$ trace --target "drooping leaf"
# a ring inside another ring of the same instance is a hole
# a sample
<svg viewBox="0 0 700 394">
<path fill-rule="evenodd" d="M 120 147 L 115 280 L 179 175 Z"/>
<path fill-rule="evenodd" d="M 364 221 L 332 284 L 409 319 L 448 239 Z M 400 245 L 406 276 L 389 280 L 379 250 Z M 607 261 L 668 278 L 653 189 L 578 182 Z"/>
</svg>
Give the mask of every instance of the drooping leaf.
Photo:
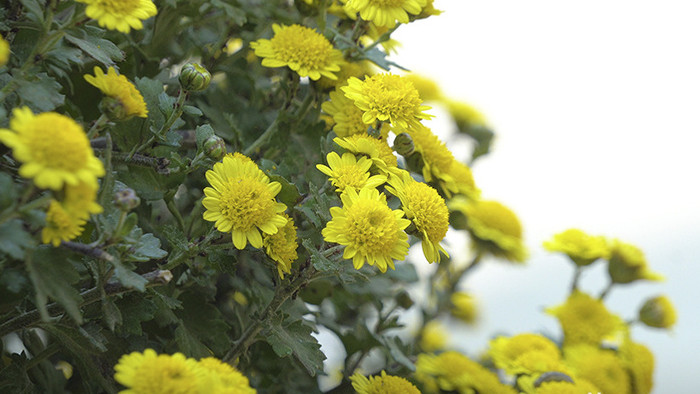
<svg viewBox="0 0 700 394">
<path fill-rule="evenodd" d="M 21 219 L 13 219 L 1 224 L 0 225 L 0 251 L 10 256 L 15 259 L 20 260 L 24 259 L 25 251 L 34 247 L 36 243 L 33 238 L 28 232 L 24 230 Z"/>
<path fill-rule="evenodd" d="M 316 339 L 311 334 L 313 329 L 299 320 L 295 321 L 290 324 L 283 324 L 282 317 L 278 315 L 264 331 L 265 339 L 272 347 L 275 353 L 281 357 L 288 357 L 293 355 L 304 367 L 311 376 L 316 376 L 316 374 L 323 371 L 323 361 L 326 357 L 320 349 L 320 345 Z"/>
<path fill-rule="evenodd" d="M 80 277 L 73 264 L 69 261 L 66 254 L 63 250 L 45 246 L 41 246 L 34 251 L 26 266 L 35 289 L 37 306 L 44 320 L 48 320 L 49 316 L 46 306 L 49 297 L 63 306 L 68 314 L 78 323 L 82 322 L 82 316 L 79 308 L 82 298 L 79 293 L 72 285 L 78 281 Z"/>
</svg>

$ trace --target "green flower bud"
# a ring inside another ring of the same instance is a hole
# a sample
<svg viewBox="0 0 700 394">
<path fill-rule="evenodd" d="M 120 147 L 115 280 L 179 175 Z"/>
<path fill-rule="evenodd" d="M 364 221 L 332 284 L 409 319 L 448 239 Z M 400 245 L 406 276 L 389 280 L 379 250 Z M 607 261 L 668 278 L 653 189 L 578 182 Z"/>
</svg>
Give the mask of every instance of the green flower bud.
<svg viewBox="0 0 700 394">
<path fill-rule="evenodd" d="M 207 88 L 211 80 L 211 73 L 202 66 L 196 63 L 187 63 L 181 70 L 179 77 L 180 86 L 185 90 L 194 91 L 200 91 Z"/>
<path fill-rule="evenodd" d="M 675 309 L 669 299 L 664 296 L 659 296 L 654 298 L 649 299 L 644 303 L 639 312 L 639 320 L 648 326 L 659 328 L 671 328 L 676 322 L 677 317 Z"/>
<path fill-rule="evenodd" d="M 414 152 L 415 148 L 413 140 L 409 134 L 405 133 L 399 133 L 394 140 L 393 150 L 405 157 L 411 156 Z"/>
<path fill-rule="evenodd" d="M 102 100 L 100 101 L 99 106 L 100 111 L 108 117 L 108 119 L 114 121 L 125 120 L 131 117 L 128 114 L 126 109 L 121 101 L 117 97 L 104 96 Z"/>
<path fill-rule="evenodd" d="M 223 139 L 215 135 L 208 137 L 203 144 L 203 149 L 206 155 L 211 159 L 215 161 L 219 161 L 226 155 L 227 151 L 225 143 Z"/>
<path fill-rule="evenodd" d="M 114 198 L 114 203 L 120 210 L 125 211 L 129 211 L 134 209 L 139 206 L 140 202 L 140 198 L 136 194 L 134 190 L 130 188 L 126 188 L 115 192 Z"/>
</svg>

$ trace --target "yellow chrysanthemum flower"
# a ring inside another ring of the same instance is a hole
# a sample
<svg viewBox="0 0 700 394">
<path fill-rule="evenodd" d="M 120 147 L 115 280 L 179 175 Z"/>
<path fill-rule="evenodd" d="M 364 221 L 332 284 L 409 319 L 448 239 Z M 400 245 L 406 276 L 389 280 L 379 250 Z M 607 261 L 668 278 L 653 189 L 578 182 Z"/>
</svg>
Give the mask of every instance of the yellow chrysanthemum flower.
<svg viewBox="0 0 700 394">
<path fill-rule="evenodd" d="M 447 100 L 446 103 L 447 109 L 450 114 L 457 123 L 469 127 L 480 127 L 489 128 L 490 126 L 486 116 L 476 108 L 464 102 L 452 100 Z"/>
<path fill-rule="evenodd" d="M 451 295 L 450 299 L 452 306 L 450 312 L 452 316 L 468 324 L 473 324 L 476 320 L 478 313 L 476 301 L 470 294 L 463 292 L 455 292 Z"/>
<path fill-rule="evenodd" d="M 119 75 L 113 67 L 109 67 L 107 74 L 104 74 L 101 68 L 96 66 L 94 69 L 95 76 L 87 74 L 83 76 L 87 82 L 96 87 L 105 95 L 116 100 L 116 105 L 109 107 L 110 112 L 115 115 L 116 119 L 124 120 L 136 116 L 144 118 L 147 117 L 148 112 L 146 104 L 142 95 L 130 81 L 123 75 Z"/>
<path fill-rule="evenodd" d="M 396 23 L 409 23 L 409 14 L 418 15 L 427 4 L 427 0 L 347 0 L 345 7 L 347 10 L 353 13 L 359 12 L 362 19 L 372 22 L 379 26 L 393 27 Z"/>
<path fill-rule="evenodd" d="M 449 332 L 445 328 L 438 320 L 433 320 L 425 324 L 420 336 L 420 346 L 423 351 L 431 353 L 440 350 L 444 349 L 447 344 L 447 340 L 449 336 Z"/>
<path fill-rule="evenodd" d="M 317 82 L 318 86 L 324 89 L 332 89 L 347 85 L 347 80 L 351 77 L 355 77 L 361 79 L 368 75 L 373 75 L 376 71 L 376 69 L 371 62 L 365 60 L 357 61 L 345 61 L 345 60 L 340 63 L 340 71 L 333 73 L 338 79 L 332 79 L 322 76 Z"/>
<path fill-rule="evenodd" d="M 529 363 L 523 356 L 527 353 L 534 352 L 538 353 L 537 359 L 543 359 L 548 361 L 559 362 L 561 358 L 559 348 L 549 339 L 541 335 L 528 333 L 508 337 L 500 336 L 490 341 L 489 348 L 489 354 L 496 367 L 502 369 L 510 374 L 540 372 L 546 372 L 548 369 L 540 370 L 536 370 L 535 363 Z"/>
<path fill-rule="evenodd" d="M 291 264 L 298 258 L 297 251 L 298 246 L 297 235 L 297 228 L 292 218 L 284 213 L 282 215 L 288 222 L 273 235 L 263 234 L 263 245 L 267 254 L 277 263 L 277 268 L 280 278 L 284 278 L 284 274 L 291 274 Z"/>
<path fill-rule="evenodd" d="M 563 305 L 549 308 L 545 311 L 558 319 L 564 334 L 564 345 L 584 344 L 599 345 L 606 339 L 615 339 L 622 333 L 626 332 L 626 326 L 620 317 L 610 312 L 601 301 L 579 291 L 574 291 Z"/>
<path fill-rule="evenodd" d="M 420 394 L 420 391 L 411 383 L 402 377 L 387 375 L 383 369 L 381 372 L 381 376 L 371 376 L 369 379 L 358 372 L 350 377 L 354 390 L 359 394 Z"/>
<path fill-rule="evenodd" d="M 409 80 L 398 75 L 385 73 L 366 77 L 364 81 L 354 77 L 348 78 L 348 85 L 340 88 L 348 98 L 354 101 L 355 105 L 363 111 L 362 121 L 367 124 L 372 124 L 378 120 L 383 122 L 388 121 L 397 131 L 402 131 L 411 126 L 418 125 L 421 119 L 428 119 L 433 116 L 423 112 L 431 107 L 423 106 L 417 90 Z"/>
<path fill-rule="evenodd" d="M 4 66 L 9 61 L 10 53 L 10 47 L 8 42 L 1 36 L 0 37 L 0 67 Z"/>
<path fill-rule="evenodd" d="M 343 60 L 342 52 L 334 48 L 330 42 L 322 35 L 310 28 L 296 24 L 288 26 L 273 24 L 274 36 L 270 39 L 260 39 L 250 44 L 256 55 L 263 58 L 262 65 L 268 67 L 280 67 L 287 66 L 302 77 L 308 77 L 313 80 L 317 80 L 322 76 L 332 79 L 337 79 L 335 73 L 340 70 L 340 64 Z"/>
<path fill-rule="evenodd" d="M 564 348 L 564 359 L 567 364 L 575 372 L 576 376 L 587 380 L 594 384 L 603 393 L 627 394 L 631 393 L 631 384 L 630 377 L 624 367 L 622 360 L 616 355 L 614 351 L 602 349 L 591 345 L 578 345 Z"/>
<path fill-rule="evenodd" d="M 403 76 L 406 78 L 412 83 L 419 93 L 420 98 L 425 101 L 439 101 L 443 99 L 443 94 L 440 88 L 436 82 L 431 79 L 415 73 L 410 73 Z"/>
<path fill-rule="evenodd" d="M 495 201 L 480 200 L 476 201 L 470 201 L 459 195 L 448 202 L 449 209 L 462 212 L 467 217 L 467 227 L 477 251 L 486 252 L 498 257 L 515 262 L 522 262 L 528 257 L 522 237 L 522 227 L 515 213 L 503 205 Z"/>
<path fill-rule="evenodd" d="M 397 173 L 397 159 L 388 143 L 382 138 L 375 138 L 366 134 L 357 134 L 344 138 L 336 137 L 333 142 L 352 153 L 365 155 L 371 159 L 372 161 L 383 174 L 388 176 Z"/>
<path fill-rule="evenodd" d="M 317 169 L 327 175 L 333 186 L 336 186 L 336 192 L 342 192 L 349 188 L 353 188 L 356 192 L 363 188 L 376 188 L 385 183 L 387 179 L 384 175 L 370 175 L 369 171 L 372 165 L 372 161 L 365 157 L 356 158 L 352 153 L 345 152 L 341 158 L 336 152 L 332 152 L 327 155 L 327 161 L 330 167 L 320 164 L 316 165 Z"/>
<path fill-rule="evenodd" d="M 42 243 L 50 243 L 55 247 L 59 246 L 62 241 L 69 241 L 74 239 L 80 235 L 83 231 L 83 226 L 86 222 L 84 218 L 79 217 L 66 210 L 57 200 L 52 200 L 46 213 L 46 224 L 42 231 Z"/>
<path fill-rule="evenodd" d="M 64 192 L 64 197 L 63 204 L 66 208 L 69 211 L 81 218 L 86 219 L 92 214 L 97 214 L 103 212 L 103 207 L 96 202 L 98 188 L 96 184 L 94 184 L 81 182 L 76 185 L 66 185 Z"/>
<path fill-rule="evenodd" d="M 362 120 L 362 112 L 358 107 L 354 105 L 353 101 L 347 98 L 342 92 L 336 90 L 329 93 L 330 101 L 323 102 L 322 107 L 323 111 L 332 117 L 334 123 L 333 130 L 338 136 L 342 138 L 357 134 L 366 134 L 368 127 Z"/>
<path fill-rule="evenodd" d="M 624 284 L 639 280 L 661 281 L 664 279 L 662 275 L 653 272 L 649 269 L 648 264 L 643 252 L 636 246 L 616 240 L 614 240 L 610 253 L 608 268 L 609 275 L 613 283 L 619 283 Z"/>
<path fill-rule="evenodd" d="M 439 10 L 434 7 L 434 0 L 427 0 L 426 4 L 423 8 L 421 12 L 417 17 L 417 19 L 423 19 L 432 16 L 440 15 L 443 11 Z"/>
<path fill-rule="evenodd" d="M 196 360 L 186 357 L 179 352 L 172 355 L 162 354 L 158 355 L 153 349 L 146 349 L 143 353 L 135 352 L 122 356 L 115 368 L 115 380 L 129 389 L 123 390 L 119 394 L 186 394 L 197 393 L 199 385 L 201 384 L 206 372 L 198 364 Z"/>
<path fill-rule="evenodd" d="M 435 189 L 424 183 L 415 181 L 409 174 L 403 177 L 393 177 L 389 182 L 391 186 L 385 187 L 388 191 L 399 198 L 401 202 L 401 207 L 407 217 L 413 224 L 421 240 L 421 244 L 424 255 L 429 263 L 440 262 L 440 254 L 449 255 L 440 244 L 447 232 L 449 225 L 449 212 L 444 200 Z"/>
<path fill-rule="evenodd" d="M 552 352 L 543 350 L 535 350 L 531 351 L 526 351 L 513 360 L 509 364 L 509 368 L 506 372 L 516 377 L 517 385 L 524 393 L 534 393 L 539 383 L 548 379 L 554 379 L 568 381 L 572 381 L 574 374 L 571 369 L 564 364 L 559 354 L 554 355 Z"/>
<path fill-rule="evenodd" d="M 73 185 L 83 182 L 93 185 L 97 185 L 97 177 L 103 176 L 105 172 L 102 162 L 94 156 L 90 143 L 82 127 L 71 118 L 52 112 L 42 113 L 35 116 L 28 107 L 14 109 L 9 129 L 0 129 L 0 142 L 13 149 L 13 156 L 19 161 L 23 163 L 19 170 L 19 174 L 23 177 L 32 179 L 38 187 L 59 190 L 66 184 Z"/>
<path fill-rule="evenodd" d="M 648 326 L 652 327 L 670 329 L 675 325 L 677 319 L 677 315 L 674 307 L 669 298 L 665 296 L 659 296 L 646 300 L 639 312 L 639 320 Z"/>
<path fill-rule="evenodd" d="M 249 243 L 256 248 L 263 248 L 263 241 L 260 231 L 266 234 L 274 234 L 288 222 L 282 214 L 286 209 L 286 204 L 275 202 L 275 197 L 281 190 L 280 182 L 270 182 L 269 178 L 246 156 L 229 154 L 223 158 L 222 162 L 214 164 L 213 169 L 206 172 L 206 177 L 212 187 L 204 188 L 205 197 L 202 202 L 206 210 L 202 216 L 205 220 L 214 222 L 218 230 L 224 232 L 232 231 L 232 240 L 235 247 L 242 250 Z"/>
<path fill-rule="evenodd" d="M 515 394 L 516 392 L 512 387 L 502 384 L 496 375 L 484 367 L 465 356 L 455 351 L 448 351 L 438 355 L 426 354 L 419 354 L 416 363 L 415 378 L 424 384 L 427 390 L 434 393 L 438 390 L 455 391 L 462 393 L 474 393 L 472 392 L 499 394 Z"/>
<path fill-rule="evenodd" d="M 578 229 L 569 229 L 553 236 L 552 240 L 544 242 L 543 246 L 547 250 L 555 252 L 561 252 L 565 254 L 578 266 L 585 266 L 590 264 L 599 259 L 607 259 L 610 253 L 607 241 L 604 237 L 598 236 L 591 236 Z"/>
<path fill-rule="evenodd" d="M 341 196 L 343 207 L 333 207 L 329 210 L 333 218 L 327 224 L 322 233 L 326 242 L 334 242 L 345 246 L 343 258 L 353 260 L 353 264 L 356 269 L 360 269 L 366 262 L 371 265 L 376 265 L 381 272 L 386 272 L 387 267 L 394 269 L 394 259 L 403 260 L 408 252 L 408 237 L 404 230 L 411 222 L 403 218 L 404 214 L 402 210 L 393 210 L 387 206 L 386 197 L 373 188 L 364 188 L 358 193 L 352 188 L 347 188 Z"/>
<path fill-rule="evenodd" d="M 75 0 L 88 5 L 85 12 L 88 17 L 96 20 L 100 26 L 112 30 L 117 30 L 123 33 L 129 33 L 132 28 L 138 30 L 143 28 L 142 20 L 147 19 L 157 14 L 157 8 L 151 0 Z"/>
<path fill-rule="evenodd" d="M 632 341 L 628 341 L 620 347 L 619 353 L 624 365 L 628 371 L 631 377 L 631 381 L 633 388 L 632 392 L 635 394 L 650 394 L 653 388 L 653 376 L 655 365 L 655 361 L 653 353 L 644 345 Z"/>
<path fill-rule="evenodd" d="M 536 388 L 534 392 L 536 394 L 580 394 L 601 393 L 601 391 L 592 383 L 585 379 L 580 378 L 576 378 L 575 382 L 571 383 L 566 381 L 557 381 L 545 382 Z"/>
<path fill-rule="evenodd" d="M 199 393 L 216 394 L 255 394 L 256 390 L 250 387 L 249 379 L 232 366 L 212 357 L 209 357 L 199 360 L 198 365 L 204 372 L 200 382 Z"/>
</svg>

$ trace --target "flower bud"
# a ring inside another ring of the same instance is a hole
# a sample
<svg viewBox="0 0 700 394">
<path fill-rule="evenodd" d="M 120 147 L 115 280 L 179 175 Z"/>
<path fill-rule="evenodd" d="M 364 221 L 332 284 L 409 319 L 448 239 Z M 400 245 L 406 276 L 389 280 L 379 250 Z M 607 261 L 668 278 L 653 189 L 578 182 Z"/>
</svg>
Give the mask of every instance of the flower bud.
<svg viewBox="0 0 700 394">
<path fill-rule="evenodd" d="M 227 152 L 225 143 L 223 139 L 215 135 L 208 137 L 203 144 L 203 149 L 205 154 L 211 159 L 215 161 L 219 161 L 225 156 Z"/>
<path fill-rule="evenodd" d="M 99 104 L 99 108 L 101 112 L 106 115 L 108 119 L 114 121 L 125 120 L 131 117 L 128 113 L 124 105 L 121 100 L 115 97 L 108 96 L 104 96 Z"/>
<path fill-rule="evenodd" d="M 407 157 L 413 154 L 415 150 L 415 146 L 413 141 L 410 135 L 406 133 L 399 133 L 394 140 L 393 149 L 402 156 Z"/>
<path fill-rule="evenodd" d="M 114 198 L 114 203 L 120 210 L 125 211 L 129 211 L 134 209 L 139 206 L 140 202 L 140 198 L 136 194 L 134 190 L 130 188 L 126 188 L 115 192 Z"/>
<path fill-rule="evenodd" d="M 468 324 L 472 324 L 476 321 L 477 315 L 477 307 L 474 298 L 468 294 L 463 292 L 456 292 L 451 295 L 452 310 L 451 311 L 452 316 L 459 319 Z"/>
<path fill-rule="evenodd" d="M 616 240 L 611 250 L 608 267 L 608 272 L 613 283 L 626 284 L 638 280 L 648 280 L 659 281 L 664 280 L 662 276 L 653 272 L 649 269 L 647 261 L 642 251 L 634 245 L 629 244 Z"/>
<path fill-rule="evenodd" d="M 664 296 L 660 296 L 649 299 L 644 303 L 639 312 L 639 320 L 643 322 L 647 326 L 659 328 L 671 328 L 676 322 L 677 317 L 675 309 L 669 299 Z"/>
<path fill-rule="evenodd" d="M 202 66 L 196 63 L 187 63 L 181 70 L 179 77 L 180 86 L 185 90 L 194 91 L 200 91 L 207 88 L 211 79 L 211 73 Z"/>
</svg>

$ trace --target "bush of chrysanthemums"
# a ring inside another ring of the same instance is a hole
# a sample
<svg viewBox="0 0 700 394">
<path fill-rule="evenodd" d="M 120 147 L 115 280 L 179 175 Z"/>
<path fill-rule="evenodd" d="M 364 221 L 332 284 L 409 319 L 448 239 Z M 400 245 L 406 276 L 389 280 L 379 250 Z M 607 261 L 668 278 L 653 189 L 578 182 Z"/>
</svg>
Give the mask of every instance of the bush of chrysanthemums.
<svg viewBox="0 0 700 394">
<path fill-rule="evenodd" d="M 517 215 L 499 202 L 482 199 L 468 165 L 489 151 L 493 133 L 482 115 L 469 105 L 446 97 L 430 79 L 408 73 L 387 55 L 397 48 L 391 34 L 402 25 L 440 16 L 432 0 L 8 0 L 0 11 L 0 331 L 3 347 L 0 363 L 0 393 L 320 393 L 319 375 L 332 375 L 331 392 L 386 393 L 650 393 L 653 383 L 654 355 L 629 335 L 631 323 L 669 329 L 676 321 L 673 307 L 665 296 L 649 298 L 635 315 L 622 317 L 607 309 L 603 301 L 611 288 L 640 280 L 660 280 L 636 246 L 573 229 L 554 235 L 543 247 L 571 258 L 575 272 L 567 300 L 553 300 L 548 312 L 561 323 L 561 335 L 547 337 L 536 332 L 494 337 L 479 356 L 447 349 L 445 319 L 471 324 L 479 313 L 473 295 L 459 291 L 460 284 L 485 257 L 523 264 L 528 256 Z M 440 106 L 473 150 L 470 163 L 459 162 L 427 125 L 432 107 Z M 314 334 L 321 327 L 336 335 L 346 359 L 340 370 L 324 370 L 324 353 Z M 579 274 L 593 264 L 607 264 L 610 283 L 602 294 L 590 294 L 578 286 Z M 445 250 L 443 240 L 449 228 L 460 230 L 468 247 Z M 417 317 L 419 330 L 406 330 L 400 318 L 409 309 Z M 433 264 L 432 274 L 420 282 L 415 266 Z M 418 253 L 406 256 L 415 243 Z"/>
</svg>

